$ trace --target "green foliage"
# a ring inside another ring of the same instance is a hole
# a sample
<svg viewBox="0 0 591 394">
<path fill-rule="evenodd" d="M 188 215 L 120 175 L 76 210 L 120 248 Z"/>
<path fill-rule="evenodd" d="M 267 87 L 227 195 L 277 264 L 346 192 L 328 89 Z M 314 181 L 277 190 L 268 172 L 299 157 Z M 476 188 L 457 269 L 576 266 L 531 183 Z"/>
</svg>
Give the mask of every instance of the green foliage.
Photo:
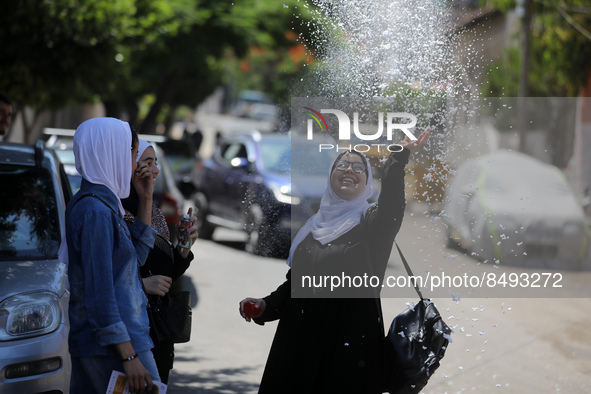
<svg viewBox="0 0 591 394">
<path fill-rule="evenodd" d="M 114 4 L 109 0 L 96 1 L 54 0 L 50 1 L 23 0 L 6 2 L 0 15 L 0 23 L 3 27 L 0 31 L 0 67 L 3 77 L 0 83 L 0 90 L 10 95 L 13 100 L 39 108 L 58 108 L 76 100 L 90 100 L 94 93 L 85 89 L 85 81 L 100 77 L 104 70 L 115 66 L 115 43 L 125 35 L 126 27 L 131 24 L 134 9 L 132 0 L 121 1 Z M 103 64 L 102 70 L 97 69 L 96 64 Z"/>
<path fill-rule="evenodd" d="M 587 32 L 591 32 L 591 8 L 587 0 L 571 0 L 566 4 L 554 0 L 545 2 L 535 2 L 533 8 L 529 82 L 530 96 L 577 96 L 591 69 L 591 39 L 577 29 L 575 24 Z M 483 93 L 489 96 L 518 96 L 520 60 L 520 49 L 516 46 L 506 49 L 502 58 L 492 64 L 489 73 L 488 84 L 484 86 Z M 514 6 L 515 2 L 507 0 L 491 0 L 492 5 L 502 10 L 506 10 Z"/>
<path fill-rule="evenodd" d="M 298 0 L 293 0 L 278 2 L 263 2 L 253 0 L 242 3 L 236 10 L 238 15 L 251 14 L 253 21 L 258 14 L 257 25 L 249 27 L 255 33 L 248 42 L 248 49 L 244 57 L 235 52 L 226 52 L 222 65 L 223 71 L 223 83 L 231 87 L 232 95 L 237 95 L 240 90 L 262 90 L 274 97 L 276 102 L 286 101 L 289 95 L 290 86 L 307 64 L 313 61 L 313 55 L 305 48 L 303 43 L 309 35 L 309 29 L 306 24 L 311 18 L 307 4 Z"/>
<path fill-rule="evenodd" d="M 133 124 L 143 122 L 142 129 L 146 132 L 153 131 L 156 121 L 180 106 L 196 106 L 228 76 L 226 64 L 228 58 L 238 59 L 250 53 L 250 48 L 259 47 L 276 54 L 272 64 L 282 65 L 290 47 L 298 44 L 285 33 L 293 28 L 299 35 L 302 25 L 294 22 L 301 14 L 297 7 L 300 1 L 269 2 L 265 0 L 222 1 L 209 0 L 19 0 L 6 2 L 0 15 L 0 22 L 3 27 L 0 31 L 0 70 L 3 76 L 0 82 L 0 91 L 10 96 L 15 102 L 38 110 L 62 108 L 69 104 L 103 100 L 110 116 L 117 116 L 126 111 Z M 146 101 L 152 105 L 145 109 Z M 258 78 L 266 71 L 261 69 Z M 146 96 L 154 99 L 145 101 Z"/>
</svg>

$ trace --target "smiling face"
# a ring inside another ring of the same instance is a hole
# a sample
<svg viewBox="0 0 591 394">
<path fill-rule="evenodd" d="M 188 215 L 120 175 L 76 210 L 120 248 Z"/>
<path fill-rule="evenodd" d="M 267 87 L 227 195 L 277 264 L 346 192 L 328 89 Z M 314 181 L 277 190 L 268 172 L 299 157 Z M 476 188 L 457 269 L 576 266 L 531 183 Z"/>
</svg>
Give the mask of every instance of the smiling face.
<svg viewBox="0 0 591 394">
<path fill-rule="evenodd" d="M 344 200 L 351 200 L 360 195 L 365 189 L 367 182 L 366 170 L 358 173 L 353 170 L 353 163 L 360 163 L 366 166 L 363 160 L 359 155 L 352 153 L 346 153 L 338 160 L 349 162 L 350 164 L 346 163 L 342 166 L 335 166 L 330 177 L 330 183 L 333 190 L 337 196 Z M 338 168 L 343 167 L 347 164 L 346 168 Z"/>
<path fill-rule="evenodd" d="M 144 151 L 138 161 L 139 164 L 144 163 L 148 164 L 149 168 L 152 173 L 153 179 L 156 179 L 159 173 L 159 169 L 157 166 L 157 160 L 154 148 L 149 145 Z"/>
</svg>

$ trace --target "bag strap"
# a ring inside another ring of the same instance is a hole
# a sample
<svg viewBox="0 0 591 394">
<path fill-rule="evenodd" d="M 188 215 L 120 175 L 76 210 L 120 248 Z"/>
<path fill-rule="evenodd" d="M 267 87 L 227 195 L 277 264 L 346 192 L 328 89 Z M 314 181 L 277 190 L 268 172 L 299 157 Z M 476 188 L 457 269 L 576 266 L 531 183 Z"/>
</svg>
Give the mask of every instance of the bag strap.
<svg viewBox="0 0 591 394">
<path fill-rule="evenodd" d="M 92 197 L 96 198 L 105 205 L 105 206 L 111 210 L 113 209 L 101 198 L 97 195 L 93 193 L 87 193 L 85 194 L 84 194 L 76 200 L 72 207 L 75 205 L 81 200 L 87 197 Z"/>
<path fill-rule="evenodd" d="M 414 277 L 414 275 L 402 252 L 396 241 L 394 241 L 404 266 L 406 270 L 409 277 Z M 417 282 L 415 279 L 414 283 L 414 287 L 417 293 L 421 300 L 425 300 L 417 284 Z"/>
<path fill-rule="evenodd" d="M 411 277 L 415 277 L 401 250 L 395 239 L 393 243 L 395 243 L 400 256 L 407 273 Z M 373 267 L 371 253 L 368 247 L 366 240 L 364 238 L 363 243 L 365 252 L 368 262 L 369 269 L 372 276 L 373 276 Z M 421 300 L 425 300 L 417 284 L 416 279 L 414 282 L 414 288 Z M 364 218 L 362 218 L 361 223 L 362 234 L 365 234 L 365 227 Z"/>
</svg>

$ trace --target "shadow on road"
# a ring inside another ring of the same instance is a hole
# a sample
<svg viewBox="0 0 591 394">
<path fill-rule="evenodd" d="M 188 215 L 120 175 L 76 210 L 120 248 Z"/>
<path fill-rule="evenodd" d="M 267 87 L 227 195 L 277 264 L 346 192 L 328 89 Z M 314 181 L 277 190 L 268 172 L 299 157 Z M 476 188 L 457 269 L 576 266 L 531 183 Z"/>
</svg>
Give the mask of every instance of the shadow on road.
<svg viewBox="0 0 591 394">
<path fill-rule="evenodd" d="M 211 393 L 237 393 L 241 394 L 250 393 L 256 393 L 258 389 L 258 384 L 242 380 L 242 376 L 246 378 L 254 368 L 245 367 L 243 368 L 227 368 L 215 370 L 209 370 L 192 373 L 180 373 L 173 370 L 168 388 L 167 393 L 176 394 Z M 193 361 L 186 358 L 178 357 L 174 362 L 189 361 Z"/>
</svg>

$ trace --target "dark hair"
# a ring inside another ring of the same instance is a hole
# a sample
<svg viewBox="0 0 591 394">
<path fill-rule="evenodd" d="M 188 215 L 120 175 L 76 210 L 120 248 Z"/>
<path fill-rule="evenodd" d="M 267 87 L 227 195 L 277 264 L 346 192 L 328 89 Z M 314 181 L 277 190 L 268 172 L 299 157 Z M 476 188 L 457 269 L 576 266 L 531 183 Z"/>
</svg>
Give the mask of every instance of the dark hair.
<svg viewBox="0 0 591 394">
<path fill-rule="evenodd" d="M 139 197 L 134 185 L 133 186 L 133 182 L 131 182 L 130 189 L 130 194 L 127 198 L 121 199 L 121 201 L 123 208 L 133 214 L 134 217 L 137 216 L 138 209 L 139 205 Z"/>
<path fill-rule="evenodd" d="M 137 146 L 139 142 L 139 138 L 137 132 L 133 129 L 135 128 L 130 127 L 132 140 L 132 149 Z"/>
<path fill-rule="evenodd" d="M 362 160 L 362 163 L 366 166 L 366 170 L 364 171 L 366 175 L 366 183 L 369 178 L 369 174 L 368 161 L 365 155 L 360 152 L 353 150 L 347 150 L 338 155 L 336 159 L 334 160 L 330 173 L 331 176 L 334 171 L 337 163 L 344 155 L 349 154 L 355 154 L 359 156 Z"/>
<path fill-rule="evenodd" d="M 4 103 L 8 105 L 12 106 L 12 102 L 11 101 L 8 97 L 3 94 L 0 93 L 0 102 Z"/>
</svg>

